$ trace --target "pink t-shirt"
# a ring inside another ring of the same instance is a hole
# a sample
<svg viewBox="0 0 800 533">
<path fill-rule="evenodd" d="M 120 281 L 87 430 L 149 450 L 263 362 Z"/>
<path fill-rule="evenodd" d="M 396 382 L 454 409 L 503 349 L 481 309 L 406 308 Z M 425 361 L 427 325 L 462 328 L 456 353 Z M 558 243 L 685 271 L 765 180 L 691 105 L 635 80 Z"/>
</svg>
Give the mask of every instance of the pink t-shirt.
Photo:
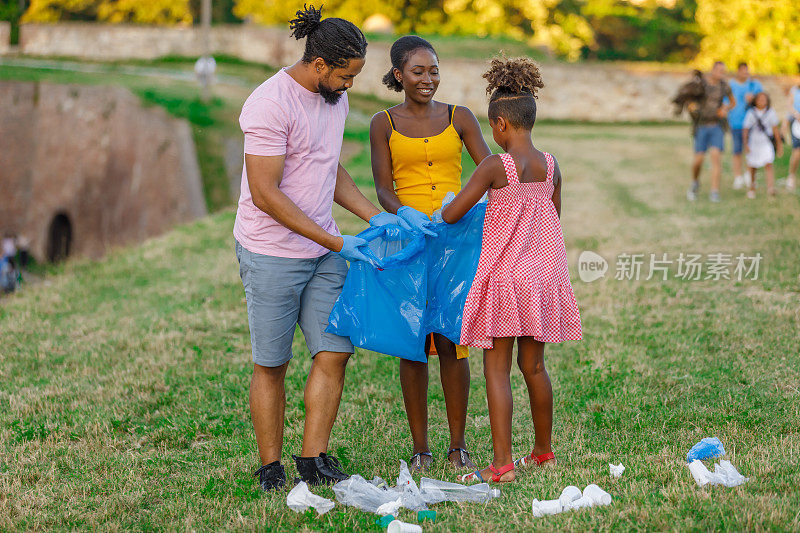
<svg viewBox="0 0 800 533">
<path fill-rule="evenodd" d="M 244 136 L 244 153 L 258 156 L 272 156 L 285 155 L 284 172 L 280 188 L 304 213 L 329 233 L 338 236 L 340 232 L 332 216 L 332 205 L 345 122 L 349 107 L 346 93 L 335 105 L 327 104 L 320 95 L 304 88 L 285 71 L 281 70 L 256 88 L 245 102 L 239 120 Z M 253 204 L 245 166 L 242 173 L 241 191 L 233 234 L 242 246 L 252 252 L 265 255 L 294 258 L 316 258 L 328 253 L 327 249 L 285 227 Z"/>
</svg>

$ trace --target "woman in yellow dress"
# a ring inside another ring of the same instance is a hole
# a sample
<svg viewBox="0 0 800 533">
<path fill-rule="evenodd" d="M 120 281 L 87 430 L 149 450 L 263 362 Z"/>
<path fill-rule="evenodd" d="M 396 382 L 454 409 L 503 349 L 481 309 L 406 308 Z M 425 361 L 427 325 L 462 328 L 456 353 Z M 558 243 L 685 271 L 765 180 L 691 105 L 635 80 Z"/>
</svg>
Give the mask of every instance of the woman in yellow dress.
<svg viewBox="0 0 800 533">
<path fill-rule="evenodd" d="M 416 230 L 429 233 L 430 218 L 448 192 L 458 193 L 461 188 L 461 158 L 464 145 L 477 165 L 491 153 L 473 113 L 465 107 L 445 104 L 432 100 L 440 81 L 438 58 L 431 44 L 418 36 L 403 36 L 394 43 L 390 53 L 393 68 L 382 79 L 389 89 L 404 93 L 405 101 L 372 117 L 370 132 L 372 169 L 378 198 L 385 210 L 401 217 Z M 464 434 L 465 430 L 470 378 L 467 347 L 458 346 L 443 336 L 434 333 L 426 345 L 427 355 L 438 354 L 450 436 L 447 458 L 456 468 L 476 469 L 467 450 Z M 425 471 L 433 461 L 427 438 L 428 417 L 427 408 L 428 363 L 400 359 L 400 379 L 413 442 L 413 453 L 409 467 L 415 471 Z"/>
</svg>

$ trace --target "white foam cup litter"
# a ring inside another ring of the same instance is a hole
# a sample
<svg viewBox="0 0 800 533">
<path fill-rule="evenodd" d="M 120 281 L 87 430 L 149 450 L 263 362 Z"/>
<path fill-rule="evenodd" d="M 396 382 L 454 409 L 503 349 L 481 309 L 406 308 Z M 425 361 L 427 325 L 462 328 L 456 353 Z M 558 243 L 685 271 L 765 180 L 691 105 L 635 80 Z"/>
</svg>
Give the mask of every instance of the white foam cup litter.
<svg viewBox="0 0 800 533">
<path fill-rule="evenodd" d="M 563 508 L 559 500 L 546 500 L 544 501 L 539 501 L 537 506 L 540 511 L 545 515 L 553 515 L 562 512 Z"/>
<path fill-rule="evenodd" d="M 578 487 L 574 486 L 566 486 L 563 490 L 559 498 L 562 507 L 566 508 L 570 507 L 572 502 L 582 497 L 582 492 Z"/>
<path fill-rule="evenodd" d="M 544 514 L 539 508 L 539 504 L 540 502 L 536 499 L 534 498 L 532 502 L 532 512 L 534 517 L 536 518 L 540 518 L 544 516 Z"/>
<path fill-rule="evenodd" d="M 422 533 L 422 527 L 416 524 L 411 524 L 403 522 L 399 520 L 395 520 L 390 522 L 387 529 L 387 533 Z"/>
<path fill-rule="evenodd" d="M 610 472 L 611 476 L 615 477 L 617 478 L 621 476 L 625 469 L 625 468 L 622 464 L 622 463 L 617 464 L 619 465 L 609 464 Z"/>
<path fill-rule="evenodd" d="M 591 499 L 587 497 L 582 497 L 570 503 L 569 509 L 574 510 L 584 508 L 592 507 L 593 503 Z"/>
<path fill-rule="evenodd" d="M 590 499 L 594 505 L 609 505 L 612 499 L 610 494 L 605 491 L 595 484 L 590 484 L 584 489 L 583 493 L 583 497 L 586 497 Z"/>
</svg>

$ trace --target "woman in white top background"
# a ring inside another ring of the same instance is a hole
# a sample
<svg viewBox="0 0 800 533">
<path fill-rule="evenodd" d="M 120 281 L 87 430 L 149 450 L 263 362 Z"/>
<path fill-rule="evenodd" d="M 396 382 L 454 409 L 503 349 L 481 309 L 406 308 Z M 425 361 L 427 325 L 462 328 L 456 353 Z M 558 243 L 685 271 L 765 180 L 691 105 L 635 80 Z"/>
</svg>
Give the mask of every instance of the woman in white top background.
<svg viewBox="0 0 800 533">
<path fill-rule="evenodd" d="M 767 193 L 771 196 L 775 196 L 774 169 L 773 163 L 776 156 L 781 157 L 783 149 L 782 142 L 779 130 L 780 120 L 771 106 L 769 95 L 765 92 L 761 92 L 754 97 L 753 104 L 745 117 L 743 133 L 743 141 L 747 162 L 750 172 L 750 187 L 747 193 L 747 198 L 755 199 L 755 185 L 756 169 L 765 168 L 765 172 L 767 184 Z"/>
</svg>

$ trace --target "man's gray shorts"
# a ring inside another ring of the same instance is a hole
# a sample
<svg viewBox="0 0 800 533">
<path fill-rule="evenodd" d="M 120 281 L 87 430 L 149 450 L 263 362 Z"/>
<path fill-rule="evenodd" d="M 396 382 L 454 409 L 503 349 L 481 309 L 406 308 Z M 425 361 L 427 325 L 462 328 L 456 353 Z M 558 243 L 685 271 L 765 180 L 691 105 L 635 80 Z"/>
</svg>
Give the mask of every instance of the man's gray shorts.
<svg viewBox="0 0 800 533">
<path fill-rule="evenodd" d="M 240 267 L 240 275 L 245 291 L 252 348 L 253 362 L 261 366 L 272 367 L 281 366 L 292 358 L 292 345 L 296 324 L 300 326 L 312 357 L 322 351 L 353 353 L 353 345 L 347 338 L 325 332 L 331 310 L 341 291 L 348 269 L 346 261 L 339 255 L 331 252 L 321 257 L 308 259 L 274 257 L 250 252 L 237 241 L 235 245 L 236 254 Z"/>
</svg>

